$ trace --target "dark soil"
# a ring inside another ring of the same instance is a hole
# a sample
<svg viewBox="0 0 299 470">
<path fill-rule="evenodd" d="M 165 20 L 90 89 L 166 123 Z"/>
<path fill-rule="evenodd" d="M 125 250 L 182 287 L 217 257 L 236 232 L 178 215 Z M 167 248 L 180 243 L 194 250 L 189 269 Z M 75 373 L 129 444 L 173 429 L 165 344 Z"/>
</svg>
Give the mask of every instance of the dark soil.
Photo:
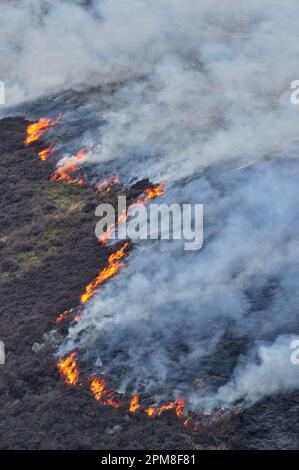
<svg viewBox="0 0 299 470">
<path fill-rule="evenodd" d="M 85 388 L 67 386 L 59 377 L 51 347 L 36 354 L 32 350 L 32 344 L 41 341 L 43 335 L 56 327 L 55 320 L 58 313 L 77 305 L 84 288 L 106 264 L 111 249 L 100 246 L 94 234 L 95 219 L 94 208 L 103 200 L 113 202 L 122 189 L 101 195 L 86 187 L 79 187 L 50 182 L 49 178 L 54 169 L 53 161 L 41 162 L 36 155 L 46 145 L 40 142 L 27 147 L 23 144 L 27 123 L 22 117 L 0 120 L 0 172 L 1 192 L 0 223 L 0 296 L 0 338 L 6 345 L 6 364 L 0 367 L 0 449 L 134 449 L 269 448 L 289 449 L 298 447 L 299 426 L 297 417 L 299 412 L 299 394 L 267 400 L 238 416 L 228 417 L 221 423 L 201 428 L 197 431 L 185 430 L 171 411 L 161 417 L 152 419 L 143 414 L 129 415 L 125 409 L 113 409 L 96 402 Z M 128 200 L 133 200 L 148 186 L 148 181 L 142 181 L 127 192 Z"/>
</svg>

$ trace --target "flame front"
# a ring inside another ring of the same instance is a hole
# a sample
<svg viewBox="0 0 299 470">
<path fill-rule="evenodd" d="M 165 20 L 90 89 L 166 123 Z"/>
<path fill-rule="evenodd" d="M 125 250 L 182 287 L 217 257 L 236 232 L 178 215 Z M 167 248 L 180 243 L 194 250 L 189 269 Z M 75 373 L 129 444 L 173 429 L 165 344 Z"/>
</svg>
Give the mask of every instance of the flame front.
<svg viewBox="0 0 299 470">
<path fill-rule="evenodd" d="M 74 316 L 74 320 L 77 321 L 79 320 L 79 315 L 80 307 L 75 308 L 77 309 L 73 308 L 64 311 L 57 316 L 56 321 L 57 324 L 65 320 L 70 316 Z"/>
<path fill-rule="evenodd" d="M 202 413 L 196 416 L 200 420 L 192 424 L 192 417 L 183 419 L 184 414 L 185 402 L 179 399 L 160 406 L 150 406 L 146 408 L 141 408 L 139 394 L 134 394 L 131 398 L 129 405 L 129 412 L 134 413 L 140 409 L 149 417 L 161 416 L 165 411 L 173 410 L 178 418 L 182 419 L 182 423 L 185 428 L 189 428 L 192 425 L 192 430 L 198 430 L 202 421 L 208 420 L 208 422 L 216 418 L 216 422 L 221 422 L 222 417 L 226 415 L 226 410 L 221 408 L 214 410 L 213 414 Z M 108 261 L 108 266 L 102 270 L 95 280 L 90 283 L 86 288 L 85 292 L 81 297 L 81 304 L 85 304 L 94 294 L 100 284 L 117 274 L 123 264 L 120 260 L 126 256 L 126 251 L 129 246 L 128 241 L 119 250 L 109 256 Z M 83 184 L 85 180 L 73 178 L 72 174 L 79 171 L 78 163 L 82 163 L 85 159 L 86 150 L 83 147 L 77 154 L 72 157 L 66 164 L 59 166 L 51 178 L 54 181 L 66 181 L 69 183 L 76 183 Z M 116 394 L 114 390 L 108 389 L 105 379 L 93 377 L 90 383 L 90 390 L 96 401 L 101 401 L 104 405 L 117 408 L 121 406 L 121 402 L 114 399 Z M 57 367 L 62 378 L 66 384 L 83 386 L 83 383 L 79 383 L 79 371 L 76 358 L 77 353 L 73 351 L 70 355 L 63 359 L 57 360 Z M 28 126 L 26 144 L 33 142 L 39 138 L 50 126 L 55 124 L 59 119 L 52 121 L 46 118 L 41 118 L 38 122 Z M 155 186 L 147 188 L 142 196 L 137 199 L 137 201 L 130 206 L 145 204 L 150 200 L 164 194 L 164 184 L 160 184 Z M 110 185 L 119 183 L 119 178 L 113 176 L 101 182 L 97 187 L 98 191 L 109 191 Z M 76 314 L 74 319 L 78 322 L 79 316 L 80 306 L 75 309 L 66 310 L 57 317 L 56 322 L 58 323 L 65 319 L 72 314 Z M 51 146 L 37 153 L 40 159 L 45 161 L 55 148 Z M 103 237 L 102 243 L 108 241 L 114 230 L 114 226 L 109 228 Z M 118 219 L 118 224 L 125 222 L 128 217 L 126 212 L 123 212 Z M 243 409 L 238 409 L 229 412 L 236 415 L 243 413 Z"/>
<path fill-rule="evenodd" d="M 84 178 L 75 178 L 71 175 L 74 173 L 77 173 L 80 169 L 78 165 L 79 163 L 83 163 L 86 159 L 86 148 L 81 148 L 77 153 L 77 154 L 72 156 L 66 163 L 59 166 L 51 177 L 51 181 L 65 181 L 71 184 L 84 184 Z"/>
<path fill-rule="evenodd" d="M 160 184 L 150 187 L 145 190 L 143 195 L 137 199 L 137 201 L 130 205 L 128 210 L 133 207 L 139 205 L 144 205 L 150 200 L 163 195 L 164 193 L 165 187 L 164 183 L 160 183 Z M 114 223 L 108 227 L 106 231 L 102 236 L 99 241 L 103 244 L 107 243 L 110 239 L 115 229 Z M 128 218 L 128 211 L 123 211 L 123 213 L 119 216 L 117 221 L 117 225 L 119 225 L 126 222 Z"/>
<path fill-rule="evenodd" d="M 90 386 L 90 390 L 93 395 L 95 399 L 95 400 L 100 401 L 103 397 L 104 391 L 105 393 L 106 383 L 104 379 L 100 379 L 94 378 L 91 382 Z"/>
<path fill-rule="evenodd" d="M 60 119 L 60 118 L 53 120 L 46 118 L 40 118 L 36 123 L 30 124 L 27 128 L 27 136 L 25 140 L 25 144 L 28 145 L 33 142 L 34 142 L 40 138 L 48 129 L 57 123 Z"/>
<path fill-rule="evenodd" d="M 97 190 L 98 192 L 102 192 L 104 191 L 108 192 L 111 190 L 111 186 L 116 185 L 120 183 L 120 180 L 118 176 L 117 175 L 113 175 L 103 180 L 98 184 L 97 185 Z"/>
<path fill-rule="evenodd" d="M 95 293 L 96 289 L 106 280 L 116 275 L 123 265 L 120 260 L 126 256 L 126 251 L 129 246 L 128 241 L 119 250 L 109 256 L 108 260 L 108 264 L 91 283 L 87 285 L 85 291 L 80 300 L 81 304 L 85 304 Z M 58 167 L 50 179 L 56 181 L 65 181 L 71 184 L 75 183 L 80 184 L 84 183 L 83 178 L 74 178 L 71 174 L 76 173 L 80 170 L 78 164 L 84 162 L 86 158 L 86 152 L 85 148 L 81 148 L 78 153 L 70 158 L 68 162 Z M 101 378 L 92 378 L 90 385 L 90 390 L 96 401 L 101 401 L 106 405 L 117 409 L 121 404 L 114 399 L 115 392 L 108 389 L 105 379 Z M 76 352 L 73 352 L 64 359 L 57 360 L 57 367 L 61 376 L 66 383 L 72 385 L 79 385 L 79 370 L 77 366 Z M 143 410 L 148 417 L 159 416 L 167 410 L 174 410 L 177 416 L 182 418 L 185 405 L 184 400 L 177 400 L 161 406 L 151 406 Z M 25 143 L 28 144 L 37 140 L 46 132 L 48 128 L 58 122 L 42 117 L 39 121 L 27 127 L 27 137 Z M 146 204 L 150 200 L 164 194 L 164 184 L 160 184 L 147 188 L 142 196 L 134 203 L 129 207 Z M 109 191 L 111 186 L 120 182 L 118 176 L 111 176 L 97 185 L 98 191 Z M 134 413 L 141 408 L 139 394 L 134 394 L 131 398 L 129 406 L 129 412 Z M 53 147 L 51 146 L 37 153 L 40 159 L 45 161 L 53 151 Z M 77 309 L 71 309 L 60 314 L 56 319 L 57 323 L 65 319 L 70 314 L 75 313 Z M 109 227 L 107 231 L 103 236 L 101 240 L 102 244 L 108 241 L 115 227 Z M 124 212 L 118 217 L 118 224 L 126 222 L 128 215 Z M 190 419 L 186 419 L 183 423 L 186 428 L 189 425 Z"/>
<path fill-rule="evenodd" d="M 50 155 L 53 151 L 53 146 L 51 146 L 47 148 L 42 150 L 38 153 L 38 157 L 43 161 L 46 161 Z"/>
<path fill-rule="evenodd" d="M 57 362 L 57 366 L 60 373 L 62 377 L 66 383 L 71 385 L 75 385 L 78 383 L 79 377 L 79 372 L 77 366 L 77 362 L 75 358 L 76 356 L 76 352 L 72 352 L 69 356 L 64 359 L 59 359 Z"/>
<path fill-rule="evenodd" d="M 155 416 L 159 416 L 166 411 L 170 410 L 174 410 L 177 416 L 177 417 L 181 417 L 183 415 L 183 411 L 185 407 L 185 402 L 182 400 L 177 400 L 164 405 L 163 405 L 159 407 L 151 406 L 145 409 L 145 413 L 149 416 L 151 417 Z"/>
<path fill-rule="evenodd" d="M 159 184 L 154 186 L 146 189 L 143 196 L 142 196 L 134 203 L 131 205 L 141 205 L 145 204 L 150 200 L 159 197 L 163 195 L 165 190 L 165 186 L 163 182 Z"/>
<path fill-rule="evenodd" d="M 113 396 L 113 391 L 108 389 L 106 383 L 105 379 L 103 379 L 93 378 L 90 385 L 90 390 L 94 397 L 96 401 L 101 401 L 103 400 L 104 405 L 110 406 L 114 408 L 117 408 L 121 405 L 117 401 L 113 399 L 112 394 Z"/>
<path fill-rule="evenodd" d="M 140 410 L 139 396 L 138 394 L 134 394 L 130 401 L 129 410 L 131 413 L 135 413 L 139 408 Z"/>
<path fill-rule="evenodd" d="M 126 256 L 126 249 L 130 246 L 127 241 L 117 252 L 110 255 L 108 259 L 108 266 L 104 268 L 94 280 L 89 284 L 86 287 L 85 293 L 82 295 L 80 300 L 82 304 L 86 303 L 95 293 L 96 289 L 106 280 L 116 275 L 123 265 L 123 263 L 119 260 Z"/>
</svg>

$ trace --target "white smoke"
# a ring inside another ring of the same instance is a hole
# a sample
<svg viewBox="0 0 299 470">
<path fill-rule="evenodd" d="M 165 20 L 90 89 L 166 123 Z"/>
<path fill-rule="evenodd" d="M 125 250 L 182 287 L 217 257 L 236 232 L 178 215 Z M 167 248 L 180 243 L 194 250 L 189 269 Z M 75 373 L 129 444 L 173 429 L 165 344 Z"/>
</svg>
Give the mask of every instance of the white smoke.
<svg viewBox="0 0 299 470">
<path fill-rule="evenodd" d="M 241 358 L 238 365 L 234 371 L 232 380 L 224 386 L 220 388 L 217 394 L 217 398 L 219 402 L 232 404 L 238 400 L 242 399 L 249 405 L 263 398 L 280 393 L 284 393 L 299 389 L 299 375 L 296 367 L 291 361 L 290 346 L 293 340 L 298 340 L 299 336 L 281 335 L 270 345 L 264 344 L 259 346 L 247 357 Z"/>
<path fill-rule="evenodd" d="M 206 204 L 206 221 L 205 246 L 202 251 L 192 254 L 184 252 L 180 242 L 165 244 L 161 243 L 136 247 L 123 274 L 108 284 L 90 304 L 78 325 L 70 330 L 68 341 L 61 351 L 65 352 L 77 349 L 88 351 L 92 342 L 92 354 L 107 375 L 116 376 L 122 386 L 143 384 L 147 389 L 157 391 L 157 396 L 186 396 L 194 406 L 212 403 L 216 405 L 221 397 L 230 405 L 236 398 L 229 386 L 225 394 L 213 396 L 211 389 L 218 385 L 213 380 L 215 362 L 220 370 L 219 376 L 223 378 L 232 371 L 238 355 L 233 349 L 223 357 L 220 346 L 227 341 L 233 343 L 240 338 L 245 339 L 249 349 L 256 340 L 270 339 L 284 331 L 291 331 L 297 329 L 297 308 L 299 297 L 295 287 L 298 280 L 297 266 L 299 254 L 298 241 L 290 238 L 292 232 L 298 233 L 297 215 L 298 210 L 297 183 L 298 173 L 290 162 L 288 171 L 282 164 L 275 170 L 270 166 L 247 170 L 246 175 L 235 170 L 224 171 L 218 166 L 217 174 L 196 179 L 181 190 L 184 197 L 201 194 Z M 203 379 L 208 391 L 197 394 L 193 389 L 193 383 L 199 378 Z M 291 366 L 285 383 L 296 382 L 297 367 Z M 278 362 L 276 371 L 270 370 L 274 381 L 285 373 Z M 259 390 L 267 389 L 267 382 L 259 384 Z M 221 194 L 228 186 L 230 194 Z M 247 379 L 255 380 L 252 373 Z M 254 380 L 250 388 L 256 388 Z M 258 390 L 256 396 L 262 397 Z"/>
<path fill-rule="evenodd" d="M 205 208 L 205 243 L 202 252 L 184 253 L 180 242 L 137 245 L 123 274 L 105 286 L 86 308 L 78 325 L 71 329 L 61 352 L 77 348 L 106 373 L 116 377 L 123 389 L 143 385 L 148 392 L 155 390 L 157 397 L 184 396 L 194 404 L 241 400 L 251 403 L 268 395 L 297 388 L 296 368 L 284 368 L 286 355 L 279 338 L 298 331 L 298 243 L 298 150 L 299 108 L 290 104 L 290 82 L 298 77 L 297 44 L 299 4 L 296 0 L 277 1 L 165 0 L 94 0 L 87 9 L 73 2 L 32 1 L 0 5 L 0 63 L 10 105 L 49 94 L 55 95 L 57 111 L 64 111 L 56 94 L 71 88 L 82 91 L 81 99 L 71 104 L 82 126 L 92 117 L 97 126 L 80 135 L 80 142 L 93 147 L 88 159 L 95 172 L 118 171 L 126 178 L 150 177 L 154 181 L 169 180 L 166 201 L 203 203 Z M 257 342 L 266 344 L 270 353 L 282 355 L 276 370 L 264 349 L 259 349 L 260 365 L 249 352 Z M 65 125 L 74 118 L 68 107 L 64 117 Z M 197 378 L 203 378 L 203 390 L 193 388 Z M 229 341 L 233 344 L 224 358 L 221 351 Z M 233 347 L 241 338 L 243 346 L 238 350 Z"/>
</svg>

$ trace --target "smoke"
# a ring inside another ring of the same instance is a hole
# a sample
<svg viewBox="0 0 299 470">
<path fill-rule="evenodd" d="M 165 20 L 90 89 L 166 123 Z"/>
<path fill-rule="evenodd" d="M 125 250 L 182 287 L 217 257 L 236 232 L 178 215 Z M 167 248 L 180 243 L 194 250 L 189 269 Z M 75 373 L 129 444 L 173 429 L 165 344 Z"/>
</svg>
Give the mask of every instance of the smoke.
<svg viewBox="0 0 299 470">
<path fill-rule="evenodd" d="M 221 400 L 230 405 L 237 398 L 247 400 L 255 395 L 239 386 L 239 396 L 229 384 L 222 395 L 218 389 L 232 373 L 240 354 L 244 354 L 256 341 L 273 340 L 282 332 L 292 332 L 298 328 L 297 314 L 298 296 L 296 285 L 298 278 L 297 266 L 299 253 L 298 244 L 298 204 L 297 189 L 298 171 L 292 162 L 278 164 L 275 169 L 265 163 L 262 167 L 242 171 L 217 168 L 216 174 L 202 176 L 176 191 L 175 196 L 180 199 L 179 191 L 192 202 L 192 194 L 201 194 L 206 208 L 205 246 L 202 251 L 189 253 L 184 252 L 181 242 L 162 242 L 136 246 L 124 272 L 105 287 L 88 307 L 79 323 L 70 330 L 68 340 L 60 352 L 68 352 L 74 349 L 86 351 L 90 360 L 101 366 L 100 371 L 117 378 L 121 390 L 141 384 L 158 399 L 183 396 L 194 406 L 217 404 Z M 269 373 L 277 383 L 286 370 L 283 364 L 289 360 L 288 374 L 284 384 L 297 383 L 297 368 L 290 363 L 291 348 L 284 343 L 284 354 L 275 371 L 272 362 L 264 362 L 263 371 L 269 366 Z M 268 386 L 265 372 L 265 381 L 261 381 L 255 396 L 259 398 L 281 389 Z M 252 371 L 247 380 L 248 391 L 256 389 L 256 378 L 248 355 L 248 369 Z M 281 354 L 275 343 L 268 353 Z M 235 383 L 241 374 L 239 365 L 234 373 Z M 195 389 L 199 378 L 205 387 L 199 391 Z M 233 345 L 243 340 L 243 349 L 239 350 Z M 168 193 L 166 200 L 170 200 L 173 195 Z"/>
<path fill-rule="evenodd" d="M 293 340 L 298 340 L 298 337 L 282 335 L 277 338 L 273 344 L 269 345 L 264 344 L 260 345 L 245 358 L 241 358 L 234 372 L 232 380 L 224 386 L 219 389 L 217 396 L 220 403 L 227 403 L 227 397 L 229 397 L 229 403 L 233 403 L 238 400 L 243 399 L 249 405 L 265 397 L 279 393 L 283 393 L 299 389 L 299 378 L 298 374 L 294 373 L 294 366 L 290 360 L 290 345 Z"/>
<path fill-rule="evenodd" d="M 96 1 L 89 8 L 80 6 L 82 2 L 64 1 L 58 2 L 39 0 L 30 0 L 21 2 L 3 3 L 0 7 L 1 11 L 0 30 L 1 52 L 0 60 L 2 79 L 7 85 L 7 104 L 11 105 L 44 95 L 72 88 L 83 89 L 88 86 L 102 85 L 106 83 L 122 81 L 139 74 L 148 73 L 156 59 L 163 54 L 164 46 L 160 44 L 159 37 L 162 26 L 155 21 L 159 18 L 148 2 L 133 0 L 127 5 L 120 1 Z"/>
<path fill-rule="evenodd" d="M 94 0 L 85 8 L 78 2 L 31 1 L 0 5 L 1 72 L 7 85 L 8 105 L 27 110 L 34 100 L 43 112 L 51 102 L 51 112 L 63 112 L 62 129 L 81 128 L 76 138 L 79 145 L 89 146 L 88 163 L 96 176 L 118 173 L 124 183 L 149 176 L 153 182 L 168 181 L 168 190 L 163 202 L 192 202 L 204 204 L 204 248 L 198 252 L 186 253 L 180 241 L 136 243 L 123 272 L 101 289 L 85 309 L 78 324 L 72 327 L 59 353 L 63 354 L 76 348 L 95 369 L 113 377 L 122 391 L 141 387 L 157 400 L 183 396 L 194 406 L 211 406 L 220 402 L 232 405 L 237 399 L 249 404 L 266 396 L 298 388 L 297 368 L 288 363 L 288 335 L 298 333 L 299 193 L 298 188 L 298 108 L 290 104 L 290 82 L 297 78 L 297 39 L 299 4 L 294 0 L 279 1 L 161 0 Z"/>
</svg>

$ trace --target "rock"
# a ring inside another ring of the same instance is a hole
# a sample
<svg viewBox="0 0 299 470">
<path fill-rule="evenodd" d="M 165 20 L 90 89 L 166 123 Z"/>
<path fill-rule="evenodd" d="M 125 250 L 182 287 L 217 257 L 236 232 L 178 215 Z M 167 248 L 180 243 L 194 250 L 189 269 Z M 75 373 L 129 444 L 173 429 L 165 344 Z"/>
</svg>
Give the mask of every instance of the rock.
<svg viewBox="0 0 299 470">
<path fill-rule="evenodd" d="M 32 351 L 36 354 L 40 352 L 40 351 L 44 349 L 44 345 L 39 343 L 34 343 L 32 346 Z"/>
<path fill-rule="evenodd" d="M 112 428 L 110 428 L 107 430 L 106 431 L 107 434 L 114 434 L 118 432 L 122 431 L 122 426 L 118 425 L 116 425 Z"/>
<path fill-rule="evenodd" d="M 42 343 L 34 343 L 32 346 L 32 350 L 34 353 L 38 353 L 43 350 L 47 348 L 49 348 L 56 349 L 59 345 L 60 344 L 62 339 L 61 335 L 56 331 L 58 330 L 53 329 L 48 333 L 44 333 L 43 335 L 43 339 Z"/>
</svg>

